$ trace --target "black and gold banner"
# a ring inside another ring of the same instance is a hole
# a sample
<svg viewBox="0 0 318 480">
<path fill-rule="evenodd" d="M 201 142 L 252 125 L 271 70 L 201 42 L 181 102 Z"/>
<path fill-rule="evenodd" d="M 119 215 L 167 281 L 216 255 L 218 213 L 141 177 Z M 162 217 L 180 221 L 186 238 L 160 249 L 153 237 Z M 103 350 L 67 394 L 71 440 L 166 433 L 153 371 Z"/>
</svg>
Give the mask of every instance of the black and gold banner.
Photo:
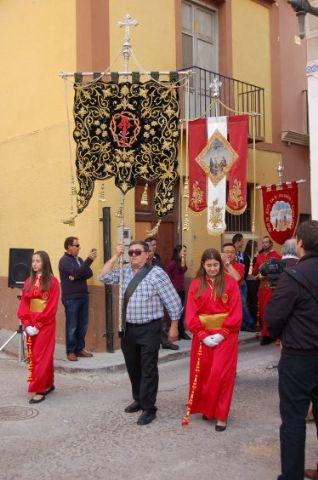
<svg viewBox="0 0 318 480">
<path fill-rule="evenodd" d="M 94 181 L 115 177 L 115 185 L 125 193 L 135 186 L 136 179 L 140 178 L 149 182 L 156 181 L 155 198 L 155 211 L 159 217 L 163 217 L 174 208 L 174 186 L 177 179 L 177 150 L 179 109 L 177 89 L 173 83 L 159 83 L 152 80 L 144 83 L 122 83 L 98 81 L 89 85 L 75 84 L 74 116 L 75 120 L 74 138 L 77 144 L 76 156 L 77 178 L 79 183 L 78 202 L 78 213 L 82 212 L 88 204 L 94 190 Z"/>
</svg>

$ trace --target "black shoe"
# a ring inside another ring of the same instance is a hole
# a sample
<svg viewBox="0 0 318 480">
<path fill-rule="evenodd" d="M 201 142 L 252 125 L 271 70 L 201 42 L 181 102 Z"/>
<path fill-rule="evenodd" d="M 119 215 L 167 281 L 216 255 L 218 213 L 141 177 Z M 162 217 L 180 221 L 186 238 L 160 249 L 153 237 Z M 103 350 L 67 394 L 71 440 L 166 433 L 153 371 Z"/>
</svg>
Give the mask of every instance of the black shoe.
<svg viewBox="0 0 318 480">
<path fill-rule="evenodd" d="M 141 415 L 139 417 L 137 423 L 139 425 L 145 425 L 151 423 L 156 417 L 156 412 L 153 412 L 143 411 Z"/>
<path fill-rule="evenodd" d="M 274 342 L 274 339 L 268 336 L 263 336 L 260 342 L 260 345 L 263 346 L 268 345 Z"/>
<path fill-rule="evenodd" d="M 202 415 L 202 419 L 206 421 L 208 421 L 209 420 L 207 416 L 206 415 Z"/>
<path fill-rule="evenodd" d="M 45 400 L 45 395 L 38 393 L 34 397 L 29 400 L 29 404 L 36 404 L 41 402 Z"/>
<path fill-rule="evenodd" d="M 225 431 L 227 426 L 226 425 L 222 426 L 224 425 L 215 425 L 215 429 L 218 433 L 219 432 Z"/>
<path fill-rule="evenodd" d="M 132 413 L 137 412 L 141 410 L 140 404 L 136 401 L 134 401 L 123 410 L 127 413 Z"/>
<path fill-rule="evenodd" d="M 185 332 L 181 334 L 180 333 L 179 340 L 183 339 L 186 340 L 191 340 L 191 337 Z"/>
<path fill-rule="evenodd" d="M 179 350 L 179 346 L 173 343 L 165 343 L 167 344 L 162 344 L 162 348 L 164 349 Z"/>
<path fill-rule="evenodd" d="M 242 330 L 241 331 L 249 332 L 254 333 L 256 332 L 255 328 L 249 327 L 244 327 L 240 329 Z"/>
</svg>

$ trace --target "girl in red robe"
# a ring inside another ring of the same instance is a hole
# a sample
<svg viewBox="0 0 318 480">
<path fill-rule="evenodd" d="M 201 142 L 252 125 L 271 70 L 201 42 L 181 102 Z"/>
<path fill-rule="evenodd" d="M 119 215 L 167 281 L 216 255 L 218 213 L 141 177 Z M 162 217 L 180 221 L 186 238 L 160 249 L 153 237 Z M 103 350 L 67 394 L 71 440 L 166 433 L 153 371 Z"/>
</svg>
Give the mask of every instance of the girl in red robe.
<svg viewBox="0 0 318 480">
<path fill-rule="evenodd" d="M 225 431 L 234 387 L 238 353 L 238 335 L 242 319 L 242 304 L 238 284 L 234 279 L 224 272 L 222 259 L 219 252 L 214 249 L 206 249 L 202 255 L 201 264 L 196 277 L 191 283 L 188 294 L 186 309 L 186 323 L 188 328 L 193 334 L 190 363 L 190 392 L 186 415 L 183 420 L 183 424 L 187 424 L 191 413 L 202 413 L 204 419 L 216 419 L 216 431 Z"/>
<path fill-rule="evenodd" d="M 53 275 L 50 260 L 48 254 L 43 251 L 38 251 L 33 254 L 32 263 L 31 276 L 25 282 L 22 292 L 22 297 L 17 314 L 27 334 L 27 340 L 29 367 L 29 392 L 35 393 L 34 397 L 30 399 L 29 403 L 38 403 L 44 400 L 46 395 L 54 390 L 54 372 L 53 359 L 55 344 L 56 315 L 60 290 L 58 281 Z"/>
</svg>

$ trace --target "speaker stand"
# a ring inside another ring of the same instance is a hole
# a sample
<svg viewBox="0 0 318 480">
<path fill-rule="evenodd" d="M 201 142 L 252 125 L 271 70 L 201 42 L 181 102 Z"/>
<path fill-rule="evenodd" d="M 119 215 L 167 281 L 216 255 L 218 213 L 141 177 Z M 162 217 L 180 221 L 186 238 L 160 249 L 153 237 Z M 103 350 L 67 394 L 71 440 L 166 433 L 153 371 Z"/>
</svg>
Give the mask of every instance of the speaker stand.
<svg viewBox="0 0 318 480">
<path fill-rule="evenodd" d="M 18 328 L 0 348 L 0 353 L 18 334 L 18 361 L 23 363 L 26 359 L 25 354 L 25 332 L 24 332 L 22 324 L 19 324 Z"/>
</svg>

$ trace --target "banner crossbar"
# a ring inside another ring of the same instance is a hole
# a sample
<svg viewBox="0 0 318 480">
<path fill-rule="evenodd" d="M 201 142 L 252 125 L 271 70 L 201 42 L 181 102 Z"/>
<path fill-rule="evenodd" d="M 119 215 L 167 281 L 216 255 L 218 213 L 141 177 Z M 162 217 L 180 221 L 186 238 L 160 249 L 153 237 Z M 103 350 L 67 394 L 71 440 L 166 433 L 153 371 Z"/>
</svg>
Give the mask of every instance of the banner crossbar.
<svg viewBox="0 0 318 480">
<path fill-rule="evenodd" d="M 282 187 L 283 184 L 290 185 L 294 182 L 288 181 L 282 183 L 280 182 L 275 184 L 263 185 L 265 186 L 261 185 L 256 186 L 256 189 L 259 190 L 263 188 L 264 187 L 269 188 L 273 185 L 276 185 L 278 187 Z M 296 184 L 299 184 L 306 183 L 307 180 L 303 179 L 301 179 L 296 181 Z"/>
<path fill-rule="evenodd" d="M 120 76 L 128 76 L 137 73 L 142 76 L 142 75 L 147 76 L 151 76 L 154 72 L 152 71 L 143 71 L 135 72 L 131 71 L 125 72 L 126 71 L 117 72 L 103 71 L 97 72 L 99 71 L 91 72 L 64 72 L 62 71 L 58 73 L 58 76 L 62 78 L 76 76 L 74 75 L 91 76 L 97 75 L 104 76 L 110 76 L 114 73 L 118 74 Z M 187 76 L 191 74 L 192 74 L 192 70 L 189 70 L 185 71 L 161 71 L 155 72 L 160 75 L 170 75 L 172 72 L 177 74 L 181 76 Z"/>
</svg>

